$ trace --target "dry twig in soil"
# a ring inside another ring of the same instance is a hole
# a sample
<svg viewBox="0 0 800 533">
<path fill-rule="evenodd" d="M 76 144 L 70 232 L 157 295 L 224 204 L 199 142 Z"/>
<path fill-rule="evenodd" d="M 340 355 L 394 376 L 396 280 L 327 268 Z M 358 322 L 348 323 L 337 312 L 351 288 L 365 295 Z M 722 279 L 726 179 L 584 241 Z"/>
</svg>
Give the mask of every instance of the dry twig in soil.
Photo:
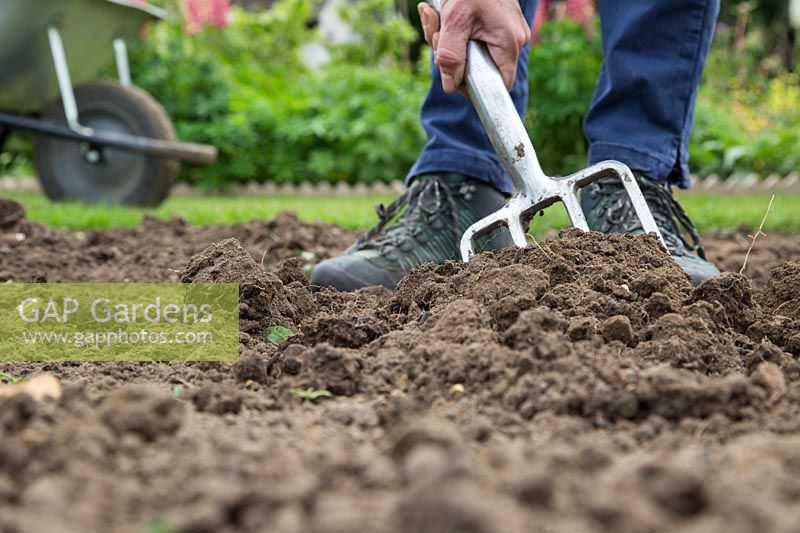
<svg viewBox="0 0 800 533">
<path fill-rule="evenodd" d="M 775 196 L 774 193 L 770 200 L 763 218 L 757 230 L 754 234 L 749 236 L 752 239 L 744 260 L 743 264 L 738 274 L 743 274 L 746 268 L 747 263 L 751 252 L 754 247 L 756 241 L 759 236 L 766 236 L 762 231 L 767 218 L 771 210 Z"/>
</svg>

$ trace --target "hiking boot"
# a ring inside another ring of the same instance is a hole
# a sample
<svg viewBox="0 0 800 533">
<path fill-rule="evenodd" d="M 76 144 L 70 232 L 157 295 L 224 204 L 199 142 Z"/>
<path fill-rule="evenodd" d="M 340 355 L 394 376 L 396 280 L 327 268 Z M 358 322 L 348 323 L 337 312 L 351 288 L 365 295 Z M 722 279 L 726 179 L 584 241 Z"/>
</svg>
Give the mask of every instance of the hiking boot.
<svg viewBox="0 0 800 533">
<path fill-rule="evenodd" d="M 460 257 L 459 246 L 462 235 L 471 224 L 505 206 L 506 197 L 487 183 L 459 174 L 432 175 L 418 176 L 408 190 L 386 208 L 380 203 L 376 208 L 380 220 L 377 225 L 363 235 L 341 255 L 321 262 L 313 270 L 310 281 L 312 287 L 330 286 L 342 291 L 351 291 L 362 287 L 381 285 L 393 290 L 404 274 L 419 264 L 430 262 L 440 263 Z M 501 228 L 478 244 L 480 250 L 497 249 L 514 245 L 507 228 Z"/>
<path fill-rule="evenodd" d="M 716 266 L 707 260 L 697 231 L 685 212 L 673 197 L 669 184 L 658 182 L 637 174 L 636 179 L 665 241 L 668 250 L 676 262 L 689 276 L 693 285 L 698 285 L 720 273 Z M 621 181 L 615 178 L 602 178 L 585 189 L 580 200 L 590 229 L 606 233 L 623 233 L 644 234 L 643 229 Z"/>
</svg>

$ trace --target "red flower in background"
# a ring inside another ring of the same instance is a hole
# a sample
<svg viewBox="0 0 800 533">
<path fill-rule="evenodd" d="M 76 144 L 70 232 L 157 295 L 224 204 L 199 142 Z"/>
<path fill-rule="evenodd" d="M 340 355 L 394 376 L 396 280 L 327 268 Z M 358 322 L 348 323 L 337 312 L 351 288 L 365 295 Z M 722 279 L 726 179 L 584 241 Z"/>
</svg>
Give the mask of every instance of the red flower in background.
<svg viewBox="0 0 800 533">
<path fill-rule="evenodd" d="M 180 0 L 181 8 L 186 20 L 186 32 L 190 34 L 198 33 L 204 26 L 211 26 L 223 28 L 227 26 L 227 15 L 231 4 L 230 0 Z"/>
<path fill-rule="evenodd" d="M 590 0 L 564 0 L 560 1 L 548 0 L 540 0 L 534 20 L 533 28 L 534 38 L 537 35 L 539 27 L 543 22 L 553 19 L 559 20 L 565 18 L 570 18 L 574 20 L 584 27 L 587 31 L 591 31 L 592 27 L 592 21 L 595 14 L 594 3 Z"/>
</svg>

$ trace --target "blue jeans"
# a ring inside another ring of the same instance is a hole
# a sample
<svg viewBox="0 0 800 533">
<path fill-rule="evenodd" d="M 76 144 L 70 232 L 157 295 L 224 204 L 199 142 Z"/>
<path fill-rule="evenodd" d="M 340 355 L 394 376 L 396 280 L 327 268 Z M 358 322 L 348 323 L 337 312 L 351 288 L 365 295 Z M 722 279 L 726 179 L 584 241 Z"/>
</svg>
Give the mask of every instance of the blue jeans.
<svg viewBox="0 0 800 533">
<path fill-rule="evenodd" d="M 721 0 L 599 0 L 603 45 L 604 61 L 592 102 L 584 123 L 584 131 L 589 144 L 589 164 L 609 159 L 618 160 L 653 179 L 666 180 L 686 189 L 691 185 L 688 167 L 688 142 L 693 124 L 698 85 L 709 50 Z M 442 90 L 438 68 L 431 64 L 432 84 L 423 104 L 421 118 L 429 140 L 407 177 L 407 182 L 422 174 L 440 172 L 458 172 L 486 181 L 505 193 L 512 192 L 510 179 L 503 169 L 471 103 L 461 94 L 449 95 Z M 510 94 L 520 115 L 524 115 L 528 96 L 528 64 L 529 50 L 526 46 L 520 57 L 516 79 Z M 531 22 L 536 9 L 537 0 L 520 0 L 526 19 Z M 559 169 L 544 169 L 553 175 Z"/>
</svg>

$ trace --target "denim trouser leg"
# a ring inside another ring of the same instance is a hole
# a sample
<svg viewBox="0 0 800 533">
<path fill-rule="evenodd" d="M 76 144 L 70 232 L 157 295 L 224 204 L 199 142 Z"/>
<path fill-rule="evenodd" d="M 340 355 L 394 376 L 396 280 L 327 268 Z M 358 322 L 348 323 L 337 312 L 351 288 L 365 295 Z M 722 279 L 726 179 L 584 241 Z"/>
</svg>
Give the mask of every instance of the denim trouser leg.
<svg viewBox="0 0 800 533">
<path fill-rule="evenodd" d="M 693 124 L 697 90 L 711 42 L 720 5 L 720 0 L 599 0 L 603 39 L 604 62 L 592 104 L 585 120 L 585 133 L 590 144 L 589 163 L 595 163 L 607 159 L 619 160 L 655 179 L 666 180 L 685 188 L 690 186 L 688 164 L 688 142 Z"/>
<path fill-rule="evenodd" d="M 428 136 L 428 141 L 417 161 L 409 172 L 406 182 L 421 174 L 439 172 L 457 172 L 487 181 L 505 193 L 512 192 L 510 179 L 503 169 L 500 162 L 470 101 L 460 93 L 448 94 L 443 91 L 438 68 L 431 62 L 432 82 L 422 107 L 421 117 L 423 126 Z M 527 77 L 529 49 L 526 45 L 519 59 L 517 74 L 511 93 L 512 98 L 519 113 L 523 116 L 527 107 L 528 85 Z M 537 0 L 521 0 L 520 3 L 527 21 L 531 25 L 537 6 Z"/>
<path fill-rule="evenodd" d="M 719 10 L 720 0 L 599 0 L 603 37 L 604 63 L 593 100 L 585 122 L 585 133 L 590 144 L 589 161 L 594 163 L 607 159 L 616 159 L 656 179 L 668 179 L 684 188 L 690 185 L 688 166 L 688 140 L 692 129 L 697 90 Z M 432 85 L 423 105 L 422 122 L 429 140 L 407 178 L 426 173 L 448 171 L 463 173 L 485 180 L 504 192 L 511 192 L 510 180 L 502 168 L 470 102 L 460 94 L 448 95 L 442 91 L 438 69 L 432 67 Z M 527 47 L 521 56 L 512 97 L 522 116 L 527 103 L 527 71 L 528 51 Z M 521 0 L 525 17 L 531 20 L 536 9 L 537 0 Z"/>
</svg>

